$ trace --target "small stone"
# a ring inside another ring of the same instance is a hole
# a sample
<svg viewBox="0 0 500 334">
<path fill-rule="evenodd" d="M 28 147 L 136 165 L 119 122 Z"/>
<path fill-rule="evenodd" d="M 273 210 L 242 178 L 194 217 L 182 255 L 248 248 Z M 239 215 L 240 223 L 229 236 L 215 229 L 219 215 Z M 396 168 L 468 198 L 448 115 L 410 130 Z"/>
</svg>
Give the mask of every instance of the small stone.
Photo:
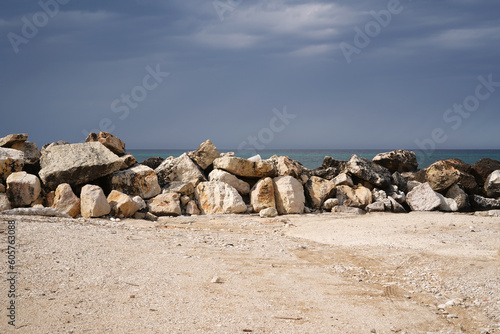
<svg viewBox="0 0 500 334">
<path fill-rule="evenodd" d="M 274 208 L 270 207 L 272 208 L 267 208 L 260 210 L 259 215 L 262 218 L 273 218 L 277 216 L 278 215 L 278 211 Z"/>
<path fill-rule="evenodd" d="M 214 276 L 211 280 L 211 283 L 223 283 L 222 279 L 218 276 Z"/>
<path fill-rule="evenodd" d="M 449 319 L 454 319 L 458 318 L 458 315 L 454 314 L 448 314 L 447 317 Z"/>
</svg>

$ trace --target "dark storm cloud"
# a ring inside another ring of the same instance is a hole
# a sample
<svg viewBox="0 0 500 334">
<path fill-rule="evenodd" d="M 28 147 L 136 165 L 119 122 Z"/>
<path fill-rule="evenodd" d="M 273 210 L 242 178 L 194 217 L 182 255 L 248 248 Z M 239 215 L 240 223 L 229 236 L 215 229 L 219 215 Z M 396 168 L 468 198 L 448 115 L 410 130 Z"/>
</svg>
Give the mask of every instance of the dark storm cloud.
<svg viewBox="0 0 500 334">
<path fill-rule="evenodd" d="M 23 24 L 44 9 L 35 1 L 4 1 L 0 16 L 0 51 L 2 56 L 0 86 L 1 116 L 0 135 L 15 132 L 26 132 L 40 145 L 53 140 L 82 141 L 85 131 L 111 129 L 131 147 L 189 148 L 210 137 L 219 147 L 234 148 L 269 125 L 275 107 L 281 111 L 285 105 L 296 117 L 267 144 L 266 148 L 382 148 L 415 147 L 417 142 L 430 138 L 433 129 L 442 128 L 448 138 L 438 148 L 484 147 L 497 149 L 500 136 L 498 132 L 500 87 L 454 130 L 443 118 L 445 111 L 475 92 L 479 76 L 491 76 L 499 82 L 500 24 L 496 16 L 500 7 L 497 1 L 415 1 L 401 0 L 387 25 L 351 58 L 348 64 L 340 46 L 341 42 L 354 46 L 358 27 L 363 31 L 374 19 L 372 12 L 386 11 L 393 1 L 160 1 L 144 0 L 112 2 L 90 1 L 60 4 L 57 13 L 15 52 L 8 33 L 23 37 Z M 144 88 L 145 77 L 156 68 L 169 74 L 151 90 Z M 125 97 L 133 94 L 141 100 L 126 102 Z"/>
</svg>

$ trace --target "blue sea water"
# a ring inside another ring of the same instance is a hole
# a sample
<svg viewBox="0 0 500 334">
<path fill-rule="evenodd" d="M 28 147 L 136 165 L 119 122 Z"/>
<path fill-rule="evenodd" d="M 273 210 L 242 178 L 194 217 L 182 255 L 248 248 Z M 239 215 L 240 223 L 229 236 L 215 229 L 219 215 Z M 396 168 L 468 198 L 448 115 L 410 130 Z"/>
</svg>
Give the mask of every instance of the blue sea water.
<svg viewBox="0 0 500 334">
<path fill-rule="evenodd" d="M 389 150 L 309 150 L 263 150 L 258 152 L 264 160 L 275 154 L 279 156 L 287 156 L 302 163 L 307 168 L 312 169 L 320 167 L 325 156 L 330 156 L 338 160 L 347 161 L 354 154 L 371 160 L 378 153 L 391 151 Z M 500 161 L 500 150 L 436 150 L 431 153 L 427 153 L 415 151 L 419 164 L 419 168 L 424 168 L 437 161 L 445 159 L 457 158 L 470 165 L 483 158 L 489 158 Z M 179 150 L 168 150 L 132 149 L 129 152 L 134 155 L 138 162 L 142 162 L 148 158 L 158 156 L 165 158 L 172 156 L 177 157 L 186 152 L 195 149 Z M 242 152 L 234 154 L 245 159 L 255 154 Z M 221 153 L 226 151 L 220 150 Z"/>
</svg>

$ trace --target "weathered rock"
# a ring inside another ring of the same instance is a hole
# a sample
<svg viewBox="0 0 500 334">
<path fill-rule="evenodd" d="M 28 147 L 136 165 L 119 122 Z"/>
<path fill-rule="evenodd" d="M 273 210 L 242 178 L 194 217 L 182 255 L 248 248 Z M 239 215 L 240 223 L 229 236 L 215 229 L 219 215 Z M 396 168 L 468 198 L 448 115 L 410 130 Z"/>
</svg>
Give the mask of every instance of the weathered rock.
<svg viewBox="0 0 500 334">
<path fill-rule="evenodd" d="M 347 162 L 334 159 L 334 158 L 329 156 L 325 156 L 322 162 L 322 168 L 326 169 L 329 168 L 335 168 L 343 172 L 347 165 Z"/>
<path fill-rule="evenodd" d="M 32 142 L 26 141 L 23 145 L 22 151 L 24 152 L 24 156 L 25 168 L 30 164 L 30 168 L 34 169 L 38 168 L 40 160 L 41 154 L 41 153 L 36 143 Z"/>
<path fill-rule="evenodd" d="M 367 188 L 362 186 L 358 186 L 354 191 L 357 199 L 360 204 L 360 208 L 364 209 L 366 206 L 372 203 L 372 195 L 371 190 Z"/>
<path fill-rule="evenodd" d="M 224 182 L 230 185 L 236 189 L 241 195 L 248 195 L 250 191 L 250 185 L 246 182 L 237 178 L 236 176 L 223 170 L 219 169 L 214 169 L 209 175 L 209 181 L 217 181 Z"/>
<path fill-rule="evenodd" d="M 207 140 L 201 144 L 195 151 L 188 153 L 189 157 L 203 170 L 207 169 L 212 164 L 215 159 L 219 158 L 220 154 L 214 144 L 209 140 Z"/>
<path fill-rule="evenodd" d="M 400 149 L 401 150 L 397 150 L 389 152 L 381 153 L 375 156 L 372 160 L 372 162 L 376 163 L 388 169 L 391 173 L 398 172 L 403 172 L 416 171 L 418 167 L 418 164 L 416 156 L 414 152 Z"/>
<path fill-rule="evenodd" d="M 406 202 L 406 194 L 401 191 L 397 190 L 397 191 L 390 193 L 389 194 L 390 198 L 391 197 L 399 203 L 402 204 Z"/>
<path fill-rule="evenodd" d="M 335 206 L 332 210 L 332 212 L 341 213 L 351 214 L 356 215 L 365 215 L 366 213 L 367 212 L 359 208 L 341 205 L 338 206 Z"/>
<path fill-rule="evenodd" d="M 151 199 L 147 202 L 148 210 L 153 214 L 157 216 L 178 216 L 182 214 L 180 203 L 180 195 L 177 193 L 164 193 L 166 194 L 161 194 Z"/>
<path fill-rule="evenodd" d="M 382 201 L 387 198 L 387 193 L 383 190 L 381 190 L 377 188 L 376 188 L 372 190 L 372 197 L 374 201 Z"/>
<path fill-rule="evenodd" d="M 407 202 L 410 207 L 413 211 L 430 211 L 435 210 L 440 207 L 441 203 L 442 203 L 440 198 L 437 194 L 432 188 L 428 182 L 426 182 L 416 187 L 411 191 L 407 195 Z"/>
<path fill-rule="evenodd" d="M 63 183 L 58 186 L 55 192 L 54 201 L 52 207 L 53 208 L 61 212 L 63 212 L 74 218 L 80 214 L 80 200 L 74 193 L 70 185 L 66 183 Z"/>
<path fill-rule="evenodd" d="M 213 163 L 214 169 L 222 169 L 227 171 L 238 176 L 256 178 L 271 177 L 275 175 L 275 172 L 273 164 L 265 161 L 261 161 L 253 162 L 243 158 L 226 156 L 216 159 Z"/>
<path fill-rule="evenodd" d="M 127 169 L 135 165 L 137 162 L 134 156 L 130 154 L 126 154 L 126 155 L 120 157 L 120 158 L 122 161 L 122 163 L 120 169 L 121 170 Z"/>
<path fill-rule="evenodd" d="M 7 196 L 8 195 L 4 193 L 0 193 L 0 212 L 7 210 L 13 209 L 12 208 L 12 206 Z"/>
<path fill-rule="evenodd" d="M 472 171 L 470 172 L 475 176 L 477 184 L 481 187 L 483 187 L 485 183 L 487 178 L 492 172 L 496 170 L 500 170 L 500 161 L 495 160 L 487 158 L 481 159 L 475 163 L 471 167 Z"/>
<path fill-rule="evenodd" d="M 98 186 L 94 185 L 85 185 L 82 189 L 80 194 L 81 206 L 81 213 L 82 217 L 88 218 L 99 217 L 109 214 L 111 210 L 111 208 L 102 189 Z"/>
<path fill-rule="evenodd" d="M 439 193 L 436 193 L 436 195 L 440 198 L 441 202 L 441 204 L 438 209 L 438 210 L 448 212 L 457 212 L 458 210 L 458 206 L 454 199 L 444 197 L 444 196 Z"/>
<path fill-rule="evenodd" d="M 157 156 L 158 157 L 152 157 L 147 159 L 142 162 L 140 163 L 153 169 L 155 169 L 159 166 L 161 165 L 161 164 L 165 159 L 161 157 Z"/>
<path fill-rule="evenodd" d="M 192 200 L 186 204 L 186 208 L 185 210 L 187 215 L 200 215 L 201 212 L 200 211 L 197 204 L 196 205 L 196 201 Z"/>
<path fill-rule="evenodd" d="M 337 198 L 340 205 L 363 208 L 363 209 L 368 205 L 372 203 L 372 193 L 367 187 L 359 186 L 355 189 L 348 186 L 343 185 L 337 187 Z"/>
<path fill-rule="evenodd" d="M 273 218 L 277 216 L 278 216 L 278 212 L 275 208 L 269 207 L 270 208 L 265 208 L 261 210 L 260 209 L 259 216 L 262 218 Z"/>
<path fill-rule="evenodd" d="M 313 209 L 319 209 L 322 205 L 325 200 L 331 197 L 335 196 L 335 183 L 331 181 L 327 180 L 314 176 L 313 176 L 304 184 L 305 194 L 311 205 Z"/>
<path fill-rule="evenodd" d="M 279 214 L 299 214 L 304 212 L 305 202 L 305 198 L 304 191 L 302 185 L 298 180 L 291 176 L 280 176 L 273 179 L 274 190 L 275 192 L 276 208 Z"/>
<path fill-rule="evenodd" d="M 110 174 L 120 169 L 122 162 L 120 158 L 109 150 L 99 143 L 91 142 L 93 143 L 83 143 L 51 146 L 43 150 L 40 162 L 42 168 L 39 174 L 44 184 L 51 189 L 55 189 L 60 183 L 69 183 L 71 186 L 85 184 L 99 178 Z"/>
<path fill-rule="evenodd" d="M 323 209 L 327 211 L 331 211 L 333 207 L 334 207 L 340 204 L 337 198 L 329 198 L 331 199 L 327 199 L 323 204 Z"/>
<path fill-rule="evenodd" d="M 126 194 L 116 190 L 112 190 L 108 196 L 107 200 L 111 208 L 111 214 L 116 217 L 122 218 L 126 218 L 131 217 L 140 209 L 137 204 L 131 197 Z"/>
<path fill-rule="evenodd" d="M 449 188 L 446 194 L 446 197 L 455 200 L 456 203 L 459 211 L 469 211 L 470 209 L 470 205 L 468 196 L 464 190 L 457 184 L 455 184 Z"/>
<path fill-rule="evenodd" d="M 470 195 L 469 198 L 472 209 L 476 211 L 485 211 L 495 209 L 500 209 L 500 199 L 495 199 L 487 198 L 477 195 Z"/>
<path fill-rule="evenodd" d="M 459 159 L 448 159 L 435 162 L 425 170 L 425 178 L 427 182 L 429 182 L 433 190 L 440 192 L 445 190 L 457 183 L 461 183 L 467 192 L 472 193 L 477 193 L 479 189 L 474 177 L 469 174 L 470 166 Z"/>
<path fill-rule="evenodd" d="M 422 184 L 421 182 L 417 181 L 408 181 L 407 184 L 407 193 L 411 191 L 416 187 Z"/>
<path fill-rule="evenodd" d="M 131 198 L 137 205 L 139 211 L 147 208 L 147 205 L 143 198 L 139 196 L 135 196 Z"/>
<path fill-rule="evenodd" d="M 273 157 L 269 160 L 272 160 L 275 166 L 276 171 L 278 176 L 291 176 L 299 180 L 305 169 L 305 167 L 297 161 L 293 160 L 287 156 L 282 156 L 278 157 Z"/>
<path fill-rule="evenodd" d="M 130 196 L 139 196 L 145 199 L 151 198 L 161 193 L 161 189 L 158 182 L 158 179 L 153 169 L 140 164 L 136 164 L 131 168 L 114 172 L 107 177 L 107 181 L 110 189 L 119 191 Z"/>
<path fill-rule="evenodd" d="M 10 210 L 3 211 L 2 214 L 7 215 L 14 215 L 39 216 L 54 217 L 71 218 L 70 216 L 55 209 L 51 208 L 44 207 L 40 205 L 41 206 L 26 208 L 18 208 Z"/>
<path fill-rule="evenodd" d="M 43 154 L 43 152 L 44 150 L 50 147 L 62 145 L 67 145 L 70 143 L 68 142 L 63 140 L 59 140 L 59 141 L 54 142 L 43 145 L 41 150 Z"/>
<path fill-rule="evenodd" d="M 390 201 L 391 211 L 394 213 L 407 213 L 406 209 L 397 201 L 392 197 L 390 196 L 388 196 L 388 200 Z M 383 202 L 386 208 L 388 207 L 388 206 L 385 199 Z"/>
<path fill-rule="evenodd" d="M 345 185 L 341 185 L 336 188 L 336 197 L 340 205 L 354 207 L 359 207 L 362 205 L 361 204 L 356 196 L 354 189 L 350 187 Z"/>
<path fill-rule="evenodd" d="M 339 175 L 339 172 L 337 168 L 329 167 L 325 169 L 321 167 L 322 168 L 317 168 L 309 171 L 311 176 L 315 176 L 323 178 L 327 180 L 332 180 Z"/>
<path fill-rule="evenodd" d="M 98 134 L 94 133 L 90 133 L 86 139 L 86 142 L 99 142 L 102 144 L 114 153 L 119 156 L 125 155 L 125 143 L 121 140 L 113 135 L 107 132 L 99 132 Z"/>
<path fill-rule="evenodd" d="M 21 151 L 9 148 L 0 148 L 0 183 L 3 183 L 11 173 L 18 172 L 22 170 L 24 165 L 24 153 Z"/>
<path fill-rule="evenodd" d="M 366 209 L 367 212 L 384 212 L 385 210 L 385 206 L 383 202 L 379 201 L 372 203 L 367 206 Z"/>
<path fill-rule="evenodd" d="M 250 196 L 250 202 L 253 208 L 254 212 L 259 212 L 266 208 L 276 208 L 275 193 L 273 182 L 271 178 L 267 177 L 260 180 L 255 184 L 251 191 Z"/>
<path fill-rule="evenodd" d="M 391 184 L 391 173 L 386 168 L 372 162 L 364 158 L 353 155 L 347 164 L 347 168 L 349 172 L 357 177 L 370 183 L 374 186 L 381 188 L 385 188 Z"/>
<path fill-rule="evenodd" d="M 407 180 L 398 172 L 394 172 L 392 175 L 392 180 L 393 182 L 398 188 L 400 190 L 404 193 L 407 193 L 408 191 Z"/>
<path fill-rule="evenodd" d="M 354 185 L 352 178 L 349 175 L 345 173 L 342 173 L 338 175 L 332 180 L 335 185 L 335 186 L 346 185 L 351 187 L 355 186 Z"/>
<path fill-rule="evenodd" d="M 13 207 L 19 207 L 28 206 L 38 198 L 41 192 L 41 184 L 39 179 L 34 175 L 29 174 L 25 172 L 16 172 L 9 175 L 6 181 L 7 185 L 6 193 Z"/>
<path fill-rule="evenodd" d="M 181 206 L 184 207 L 188 204 L 191 199 L 190 196 L 184 195 L 183 194 L 180 198 Z"/>
<path fill-rule="evenodd" d="M 27 139 L 28 138 L 28 134 L 10 134 L 2 138 L 0 138 L 0 147 L 8 148 L 12 148 L 18 150 L 22 150 L 24 143 Z"/>
<path fill-rule="evenodd" d="M 492 172 L 487 178 L 484 185 L 484 189 L 488 197 L 500 197 L 500 170 L 495 170 L 497 171 Z"/>
<path fill-rule="evenodd" d="M 176 181 L 189 182 L 195 186 L 201 181 L 206 181 L 205 177 L 200 169 L 189 157 L 186 152 L 177 158 L 170 157 L 164 160 L 161 165 L 156 168 L 155 171 L 157 175 L 160 186 L 164 187 L 163 186 L 170 182 Z"/>
<path fill-rule="evenodd" d="M 203 182 L 198 185 L 195 190 L 195 195 L 200 207 L 201 212 L 204 214 L 214 214 L 237 213 L 242 213 L 246 212 L 247 208 L 241 196 L 236 189 L 226 183 L 218 181 L 211 181 L 209 182 Z"/>
<path fill-rule="evenodd" d="M 190 196 L 190 195 L 194 194 L 194 192 L 195 188 L 193 184 L 189 182 L 175 181 L 173 182 L 167 183 L 163 188 L 162 193 L 168 193 L 172 192 L 181 194 L 182 195 Z"/>
</svg>

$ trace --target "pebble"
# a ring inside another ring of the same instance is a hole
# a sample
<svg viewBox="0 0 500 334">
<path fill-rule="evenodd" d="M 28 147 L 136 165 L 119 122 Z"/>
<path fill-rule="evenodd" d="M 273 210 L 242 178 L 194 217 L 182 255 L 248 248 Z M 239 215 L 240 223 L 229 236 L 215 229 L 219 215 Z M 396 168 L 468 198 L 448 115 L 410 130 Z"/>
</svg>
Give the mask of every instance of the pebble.
<svg viewBox="0 0 500 334">
<path fill-rule="evenodd" d="M 211 283 L 223 283 L 222 279 L 218 276 L 214 276 L 211 281 Z"/>
<path fill-rule="evenodd" d="M 455 319 L 458 318 L 458 315 L 454 314 L 449 314 L 448 313 L 447 318 L 451 319 Z"/>
</svg>

